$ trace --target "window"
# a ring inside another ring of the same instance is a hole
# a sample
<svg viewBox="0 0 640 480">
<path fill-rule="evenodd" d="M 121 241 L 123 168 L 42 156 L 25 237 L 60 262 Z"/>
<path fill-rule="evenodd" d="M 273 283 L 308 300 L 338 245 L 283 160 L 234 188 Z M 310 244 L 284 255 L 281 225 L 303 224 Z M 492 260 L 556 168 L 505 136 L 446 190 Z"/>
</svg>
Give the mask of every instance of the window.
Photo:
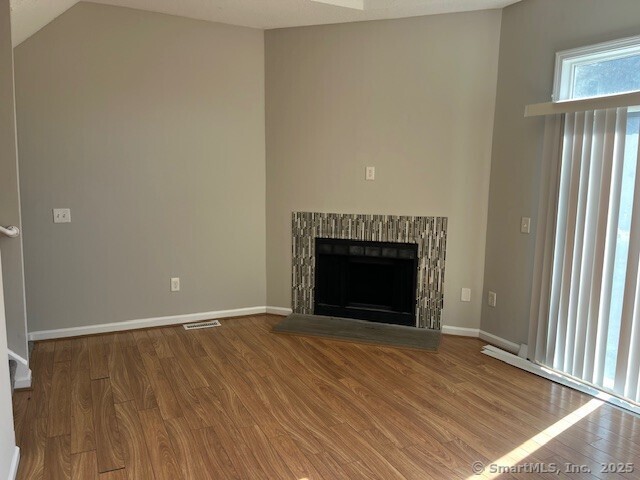
<svg viewBox="0 0 640 480">
<path fill-rule="evenodd" d="M 603 96 L 640 90 L 640 36 L 559 52 L 556 56 L 556 60 L 553 101 L 562 101 Z"/>
<path fill-rule="evenodd" d="M 630 105 L 622 108 L 581 112 L 565 115 L 558 207 L 555 228 L 556 233 L 549 316 L 549 349 L 546 361 L 547 365 L 640 403 L 640 272 L 638 267 L 640 254 L 640 203 L 640 172 L 638 168 L 640 121 L 640 107 Z M 613 42 L 557 53 L 554 99 L 564 101 L 598 97 L 640 91 L 640 36 Z"/>
</svg>

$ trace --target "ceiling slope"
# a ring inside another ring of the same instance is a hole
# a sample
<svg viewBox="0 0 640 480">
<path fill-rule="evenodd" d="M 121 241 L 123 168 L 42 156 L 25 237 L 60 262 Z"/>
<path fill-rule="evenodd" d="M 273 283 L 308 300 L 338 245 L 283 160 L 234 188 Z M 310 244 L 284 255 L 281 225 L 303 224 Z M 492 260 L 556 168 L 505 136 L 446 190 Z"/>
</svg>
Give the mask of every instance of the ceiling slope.
<svg viewBox="0 0 640 480">
<path fill-rule="evenodd" d="M 97 3 L 127 7 L 197 19 L 250 27 L 264 29 L 396 18 L 486 9 L 501 8 L 521 0 L 364 0 L 364 9 L 360 10 L 306 0 L 98 0 Z M 19 44 L 75 4 L 79 0 L 12 0 L 12 25 L 14 46 Z"/>
</svg>

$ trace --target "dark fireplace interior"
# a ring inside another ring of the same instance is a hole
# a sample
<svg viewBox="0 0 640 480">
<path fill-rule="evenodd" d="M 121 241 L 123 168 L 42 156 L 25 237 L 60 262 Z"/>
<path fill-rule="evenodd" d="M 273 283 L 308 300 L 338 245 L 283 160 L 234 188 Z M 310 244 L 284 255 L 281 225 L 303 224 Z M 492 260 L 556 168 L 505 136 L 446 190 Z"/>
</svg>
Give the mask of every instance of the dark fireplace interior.
<svg viewBox="0 0 640 480">
<path fill-rule="evenodd" d="M 318 315 L 324 315 L 360 319 L 384 323 L 415 326 L 416 283 L 418 262 L 417 244 L 377 242 L 320 238 L 316 238 L 316 257 L 314 313 Z"/>
</svg>

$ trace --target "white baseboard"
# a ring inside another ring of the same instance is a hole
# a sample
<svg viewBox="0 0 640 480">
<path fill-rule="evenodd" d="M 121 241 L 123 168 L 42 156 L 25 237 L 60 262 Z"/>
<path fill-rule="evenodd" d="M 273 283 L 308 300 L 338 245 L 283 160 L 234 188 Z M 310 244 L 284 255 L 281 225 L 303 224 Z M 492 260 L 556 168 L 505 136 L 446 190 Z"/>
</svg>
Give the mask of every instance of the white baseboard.
<svg viewBox="0 0 640 480">
<path fill-rule="evenodd" d="M 32 373 L 30 369 L 20 364 L 18 364 L 15 377 L 14 388 L 19 389 L 24 389 L 31 388 L 32 377 Z"/>
<path fill-rule="evenodd" d="M 188 314 L 141 319 L 87 326 L 30 332 L 28 336 L 30 341 L 34 341 L 96 334 L 139 329 L 172 325 L 224 318 L 262 314 L 267 313 L 269 307 L 263 306 L 253 307 Z"/>
<path fill-rule="evenodd" d="M 292 310 L 291 308 L 281 307 L 273 307 L 267 306 L 266 309 L 266 313 L 269 314 L 285 316 L 292 314 Z"/>
<path fill-rule="evenodd" d="M 479 338 L 502 348 L 513 353 L 517 353 L 520 347 L 520 345 L 479 329 L 461 327 L 442 325 L 442 334 Z"/>
<path fill-rule="evenodd" d="M 15 480 L 17 476 L 18 469 L 20 458 L 20 448 L 16 446 L 14 450 L 10 467 L 7 479 L 10 480 Z"/>
<path fill-rule="evenodd" d="M 444 334 L 460 336 L 479 338 L 479 329 L 452 326 L 442 325 L 442 333 Z"/>
<path fill-rule="evenodd" d="M 482 330 L 480 330 L 479 334 L 479 338 L 486 341 L 491 343 L 503 349 L 513 353 L 517 354 L 520 348 L 520 345 Z"/>
<path fill-rule="evenodd" d="M 31 376 L 32 374 L 27 360 L 22 357 L 14 352 L 10 349 L 8 349 L 8 356 L 17 362 L 17 366 L 15 376 L 15 382 L 14 387 L 19 389 L 24 388 L 31 388 Z"/>
</svg>

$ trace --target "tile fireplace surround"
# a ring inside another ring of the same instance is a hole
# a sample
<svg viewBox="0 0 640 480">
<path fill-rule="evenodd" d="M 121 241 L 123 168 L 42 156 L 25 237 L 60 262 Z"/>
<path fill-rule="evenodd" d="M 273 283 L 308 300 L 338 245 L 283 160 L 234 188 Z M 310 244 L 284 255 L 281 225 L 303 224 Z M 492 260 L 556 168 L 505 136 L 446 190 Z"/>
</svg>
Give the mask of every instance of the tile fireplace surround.
<svg viewBox="0 0 640 480">
<path fill-rule="evenodd" d="M 292 220 L 292 309 L 295 313 L 312 314 L 314 301 L 315 257 L 315 237 L 384 242 L 413 243 L 418 245 L 418 262 L 416 304 L 416 327 L 435 329 L 441 329 L 441 312 L 443 305 L 443 291 L 447 227 L 447 217 L 421 217 L 405 216 L 303 212 L 293 212 Z"/>
</svg>

